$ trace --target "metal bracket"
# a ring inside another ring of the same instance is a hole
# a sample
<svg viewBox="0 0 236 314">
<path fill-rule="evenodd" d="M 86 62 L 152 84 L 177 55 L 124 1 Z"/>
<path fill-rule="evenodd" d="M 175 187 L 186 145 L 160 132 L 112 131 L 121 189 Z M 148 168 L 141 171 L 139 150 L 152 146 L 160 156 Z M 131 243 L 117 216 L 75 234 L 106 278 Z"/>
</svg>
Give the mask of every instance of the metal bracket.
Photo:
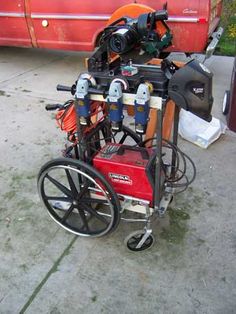
<svg viewBox="0 0 236 314">
<path fill-rule="evenodd" d="M 162 218 L 164 215 L 168 207 L 168 206 L 172 199 L 173 195 L 169 193 L 165 193 L 160 202 L 160 205 L 157 211 L 158 212 L 158 216 Z"/>
<path fill-rule="evenodd" d="M 215 50 L 217 45 L 218 45 L 219 41 L 223 34 L 224 30 L 222 27 L 219 27 L 217 31 L 212 34 L 212 40 L 206 49 L 206 52 L 205 59 L 204 61 L 209 58 L 212 56 Z"/>
</svg>

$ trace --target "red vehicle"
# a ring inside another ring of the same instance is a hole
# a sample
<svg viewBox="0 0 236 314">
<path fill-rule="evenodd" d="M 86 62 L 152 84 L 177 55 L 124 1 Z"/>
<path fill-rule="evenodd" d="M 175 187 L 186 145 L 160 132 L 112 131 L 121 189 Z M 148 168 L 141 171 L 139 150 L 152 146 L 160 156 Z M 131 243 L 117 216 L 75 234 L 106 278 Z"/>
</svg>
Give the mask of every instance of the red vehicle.
<svg viewBox="0 0 236 314">
<path fill-rule="evenodd" d="M 222 9 L 222 0 L 184 0 L 180 1 L 172 0 L 142 0 L 132 1 L 124 0 L 108 1 L 80 0 L 76 1 L 72 0 L 53 0 L 47 1 L 29 0 L 0 1 L 0 45 L 5 46 L 15 46 L 70 50 L 91 51 L 97 45 L 101 32 L 113 13 L 118 9 L 125 5 L 135 3 L 148 6 L 156 10 L 161 9 L 166 2 L 168 6 L 169 17 L 168 24 L 173 34 L 173 44 L 167 51 L 198 52 L 204 52 L 211 39 L 212 40 L 206 53 L 210 54 L 217 44 L 222 34 L 222 28 L 216 30 L 218 26 Z M 128 15 L 133 13 L 129 6 L 121 12 L 124 12 Z"/>
</svg>

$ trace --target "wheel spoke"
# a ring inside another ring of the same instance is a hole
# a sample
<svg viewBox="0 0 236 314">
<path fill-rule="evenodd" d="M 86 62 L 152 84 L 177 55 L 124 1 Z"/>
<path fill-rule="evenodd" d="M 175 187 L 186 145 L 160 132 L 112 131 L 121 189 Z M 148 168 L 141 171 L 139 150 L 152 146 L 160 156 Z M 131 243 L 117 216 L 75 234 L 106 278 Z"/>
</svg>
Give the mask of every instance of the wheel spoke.
<svg viewBox="0 0 236 314">
<path fill-rule="evenodd" d="M 107 225 L 108 225 L 108 221 L 101 215 L 97 213 L 97 211 L 90 207 L 86 204 L 84 203 L 82 206 L 84 207 L 86 211 L 87 211 L 92 215 L 94 216 L 99 220 Z"/>
<path fill-rule="evenodd" d="M 80 202 L 85 203 L 91 203 L 104 204 L 108 204 L 107 200 L 100 199 L 94 198 L 86 198 L 86 197 L 82 199 L 81 198 Z"/>
<path fill-rule="evenodd" d="M 73 211 L 74 207 L 74 206 L 72 203 L 71 205 L 67 211 L 66 212 L 64 216 L 62 217 L 61 222 L 64 223 L 68 218 Z"/>
<path fill-rule="evenodd" d="M 125 131 L 122 137 L 119 142 L 119 144 L 123 144 L 126 138 L 127 138 L 127 133 L 126 135 Z"/>
<path fill-rule="evenodd" d="M 88 181 L 87 181 L 84 186 L 83 186 L 81 190 L 77 196 L 76 199 L 79 200 L 83 197 L 84 194 L 88 191 L 89 183 Z"/>
<path fill-rule="evenodd" d="M 68 169 L 65 169 L 65 170 L 69 184 L 71 190 L 74 197 L 77 197 L 78 193 L 78 191 L 75 184 L 73 179 Z"/>
<path fill-rule="evenodd" d="M 56 180 L 49 175 L 47 174 L 45 177 L 52 183 L 62 192 L 66 195 L 71 198 L 73 198 L 72 192 L 66 187 Z"/>
<path fill-rule="evenodd" d="M 102 236 L 116 229 L 120 219 L 120 202 L 115 192 L 110 184 L 103 175 L 98 172 L 89 164 L 79 160 L 60 158 L 62 159 L 53 160 L 42 167 L 38 177 L 38 189 L 40 196 L 43 201 L 46 208 L 53 220 L 66 230 L 80 236 L 95 237 Z M 123 132 L 119 137 L 122 138 Z M 95 142 L 98 140 L 94 138 Z"/>
<path fill-rule="evenodd" d="M 118 133 L 119 132 L 114 132 L 113 136 L 113 140 L 115 144 L 116 142 L 116 141 L 115 137 Z"/>
<path fill-rule="evenodd" d="M 90 232 L 91 231 L 89 227 L 88 222 L 86 218 L 86 216 L 83 209 L 78 209 L 78 211 L 83 222 L 83 227 L 85 228 L 86 232 Z"/>
<path fill-rule="evenodd" d="M 50 196 L 45 196 L 46 200 L 49 201 L 54 201 L 67 202 L 71 202 L 72 200 L 72 199 L 68 197 L 64 197 Z"/>
<path fill-rule="evenodd" d="M 136 236 L 132 237 L 129 241 L 130 246 L 131 245 L 135 244 L 135 246 L 138 245 L 138 244 L 142 238 L 142 236 L 137 236 L 135 237 Z"/>
</svg>

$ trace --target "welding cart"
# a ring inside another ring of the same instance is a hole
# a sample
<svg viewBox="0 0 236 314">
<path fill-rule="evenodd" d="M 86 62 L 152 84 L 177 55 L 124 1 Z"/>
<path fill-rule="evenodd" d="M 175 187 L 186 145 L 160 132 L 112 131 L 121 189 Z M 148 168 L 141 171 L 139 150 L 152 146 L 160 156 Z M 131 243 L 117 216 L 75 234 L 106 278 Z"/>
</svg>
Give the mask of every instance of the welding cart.
<svg viewBox="0 0 236 314">
<path fill-rule="evenodd" d="M 144 222 L 143 230 L 131 233 L 124 242 L 131 251 L 140 251 L 151 247 L 154 241 L 151 224 L 153 217 L 164 215 L 175 193 L 183 192 L 194 180 L 196 171 L 193 161 L 177 145 L 179 110 L 183 108 L 210 122 L 212 102 L 212 74 L 205 66 L 194 60 L 184 64 L 156 58 L 164 48 L 171 44 L 171 33 L 164 21 L 168 18 L 166 10 L 162 11 L 142 13 L 136 18 L 121 17 L 111 22 L 104 31 L 99 48 L 87 61 L 88 71 L 80 74 L 76 82 L 70 87 L 58 85 L 57 90 L 70 92 L 74 97 L 64 104 L 47 105 L 46 110 L 57 110 L 56 120 L 60 128 L 66 132 L 69 143 L 63 151 L 63 157 L 48 162 L 41 168 L 38 178 L 38 188 L 40 196 L 51 218 L 65 229 L 77 235 L 89 237 L 99 237 L 110 233 L 116 229 L 121 219 L 130 222 Z M 128 115 L 132 117 L 135 125 L 133 130 L 124 125 Z M 134 213 L 132 218 L 126 216 L 127 211 Z"/>
</svg>

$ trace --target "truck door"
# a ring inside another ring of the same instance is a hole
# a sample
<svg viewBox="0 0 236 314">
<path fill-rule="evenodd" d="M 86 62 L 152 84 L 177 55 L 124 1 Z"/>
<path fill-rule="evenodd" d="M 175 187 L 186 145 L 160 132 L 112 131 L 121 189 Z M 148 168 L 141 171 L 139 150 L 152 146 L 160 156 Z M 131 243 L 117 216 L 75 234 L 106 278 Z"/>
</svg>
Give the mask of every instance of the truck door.
<svg viewBox="0 0 236 314">
<path fill-rule="evenodd" d="M 139 0 L 136 2 L 150 6 L 157 10 L 162 8 L 167 2 L 167 6 L 169 17 L 168 24 L 173 34 L 173 46 L 167 50 L 175 51 L 194 52 L 198 52 L 202 51 L 206 45 L 207 27 L 207 23 L 205 14 L 206 9 L 204 8 L 203 16 L 201 11 L 200 10 L 200 3 L 204 4 L 206 8 L 209 6 L 209 0 L 183 0 L 179 1 L 175 0 Z M 205 16 L 205 20 L 201 18 Z"/>
<path fill-rule="evenodd" d="M 130 0 L 109 1 L 99 0 L 51 0 L 47 1 L 33 0 L 26 0 L 30 3 L 31 17 L 31 21 L 34 31 L 38 47 L 57 49 L 80 50 L 93 50 L 95 40 L 97 36 L 106 24 L 107 21 L 112 13 L 121 6 L 134 1 Z"/>
<path fill-rule="evenodd" d="M 12 0 L 8 1 L 0 1 L 0 45 L 19 46 L 24 46 L 28 47 L 31 46 L 31 40 L 26 21 L 25 14 L 25 7 L 24 0 Z"/>
</svg>

